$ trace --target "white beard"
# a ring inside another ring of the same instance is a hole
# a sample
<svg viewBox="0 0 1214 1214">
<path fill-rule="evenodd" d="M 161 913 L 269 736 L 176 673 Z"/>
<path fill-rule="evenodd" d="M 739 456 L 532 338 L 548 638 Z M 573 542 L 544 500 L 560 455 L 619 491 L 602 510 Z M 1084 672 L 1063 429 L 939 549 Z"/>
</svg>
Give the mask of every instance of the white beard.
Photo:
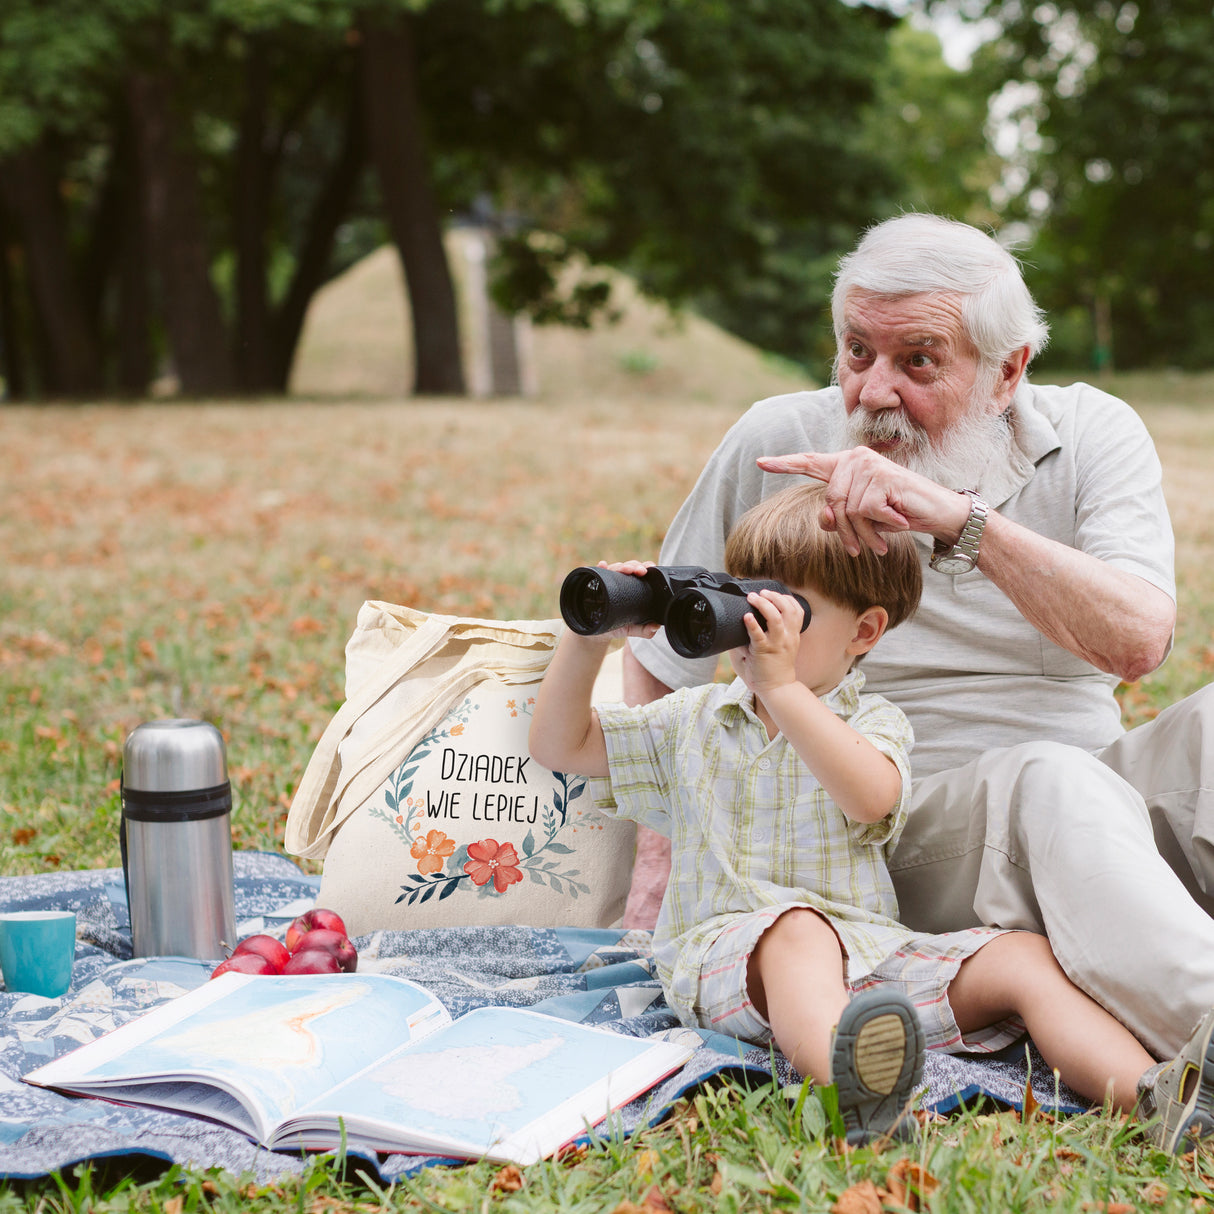
<svg viewBox="0 0 1214 1214">
<path fill-rule="evenodd" d="M 981 408 L 972 408 L 943 435 L 938 446 L 933 444 L 926 431 L 901 410 L 885 409 L 873 414 L 858 406 L 846 419 L 846 442 L 848 446 L 867 446 L 875 442 L 896 442 L 900 446 L 888 455 L 890 459 L 936 483 L 949 488 L 976 487 L 983 471 L 992 461 L 1005 463 L 1009 460 L 1012 441 L 1010 420 L 1004 413 L 992 414 Z"/>
</svg>

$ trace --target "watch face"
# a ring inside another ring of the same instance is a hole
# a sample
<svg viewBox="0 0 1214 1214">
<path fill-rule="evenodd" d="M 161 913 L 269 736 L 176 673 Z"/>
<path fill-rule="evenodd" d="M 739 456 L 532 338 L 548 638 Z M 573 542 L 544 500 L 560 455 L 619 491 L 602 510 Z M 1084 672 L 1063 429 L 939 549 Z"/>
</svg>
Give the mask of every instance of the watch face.
<svg viewBox="0 0 1214 1214">
<path fill-rule="evenodd" d="M 975 566 L 976 562 L 968 555 L 956 553 L 937 558 L 931 562 L 932 568 L 941 573 L 954 576 L 971 571 Z"/>
</svg>

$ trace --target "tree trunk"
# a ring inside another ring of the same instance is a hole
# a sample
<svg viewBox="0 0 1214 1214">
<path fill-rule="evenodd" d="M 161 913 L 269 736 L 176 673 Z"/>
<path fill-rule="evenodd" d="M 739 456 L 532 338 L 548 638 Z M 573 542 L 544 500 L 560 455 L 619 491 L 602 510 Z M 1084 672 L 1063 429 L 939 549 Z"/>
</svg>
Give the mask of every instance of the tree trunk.
<svg viewBox="0 0 1214 1214">
<path fill-rule="evenodd" d="M 118 223 L 119 256 L 116 272 L 115 338 L 117 350 L 117 385 L 120 391 L 129 396 L 146 396 L 153 374 L 151 328 L 150 265 L 144 191 L 140 177 L 139 162 L 128 114 L 123 113 L 117 156 L 122 208 Z"/>
<path fill-rule="evenodd" d="M 267 240 L 269 205 L 269 164 L 266 152 L 266 116 L 270 75 L 267 46 L 263 38 L 251 35 L 245 80 L 246 93 L 240 117 L 235 169 L 234 242 L 236 253 L 236 337 L 234 357 L 238 382 L 242 390 L 260 392 L 273 388 L 269 305 L 267 295 Z"/>
<path fill-rule="evenodd" d="M 309 215 L 305 237 L 296 257 L 296 266 L 288 292 L 273 318 L 271 347 L 272 359 L 272 382 L 275 390 L 286 392 L 294 356 L 310 300 L 325 280 L 337 228 L 348 213 L 366 157 L 361 108 L 356 86 L 351 102 L 341 151 L 325 180 Z"/>
<path fill-rule="evenodd" d="M 3 400 L 24 399 L 27 393 L 26 356 L 19 318 L 13 270 L 13 263 L 19 246 L 15 239 L 10 239 L 10 228 L 4 206 L 0 202 L 0 375 L 4 381 Z"/>
<path fill-rule="evenodd" d="M 113 120 L 114 134 L 106 179 L 90 222 L 89 242 L 82 275 L 88 311 L 97 332 L 101 333 L 107 381 L 114 380 L 121 394 L 138 397 L 146 395 L 152 371 L 147 252 L 136 152 L 128 107 L 118 104 Z"/>
<path fill-rule="evenodd" d="M 198 395 L 231 393 L 235 382 L 231 355 L 217 293 L 210 277 L 210 258 L 204 231 L 198 174 L 191 148 L 177 122 L 167 70 L 133 72 L 128 79 L 128 95 L 138 148 L 151 259 L 159 284 L 159 305 L 163 313 L 174 365 L 183 393 Z"/>
<path fill-rule="evenodd" d="M 30 291 L 48 347 L 47 390 L 70 395 L 87 395 L 102 391 L 100 351 L 70 255 L 64 214 L 49 156 L 43 145 L 33 145 L 11 156 L 0 171 L 0 191 L 23 236 Z"/>
<path fill-rule="evenodd" d="M 367 18 L 361 22 L 361 74 L 370 154 L 378 175 L 390 226 L 401 258 L 411 307 L 415 357 L 415 394 L 465 394 L 454 292 L 442 239 L 441 227 L 421 129 L 412 25 L 407 17 L 389 24 Z"/>
</svg>

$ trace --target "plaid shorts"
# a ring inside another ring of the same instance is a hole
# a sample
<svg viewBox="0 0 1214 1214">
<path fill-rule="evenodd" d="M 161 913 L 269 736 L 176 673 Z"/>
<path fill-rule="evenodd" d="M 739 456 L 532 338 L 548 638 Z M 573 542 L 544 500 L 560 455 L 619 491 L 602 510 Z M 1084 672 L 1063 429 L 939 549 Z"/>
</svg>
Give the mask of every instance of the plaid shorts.
<svg viewBox="0 0 1214 1214">
<path fill-rule="evenodd" d="M 952 1052 L 993 1053 L 1013 1043 L 1026 1031 L 1019 1017 L 1008 1018 L 963 1037 L 957 1025 L 946 993 L 962 962 L 995 937 L 1005 934 L 1005 929 L 978 927 L 941 934 L 915 934 L 868 973 L 846 983 L 852 995 L 890 982 L 908 997 L 919 1012 L 928 1048 Z M 741 916 L 727 927 L 706 951 L 700 977 L 697 1005 L 701 1027 L 763 1045 L 772 1040 L 771 1027 L 750 1001 L 747 982 L 748 961 L 761 935 L 791 906 L 780 906 Z"/>
</svg>

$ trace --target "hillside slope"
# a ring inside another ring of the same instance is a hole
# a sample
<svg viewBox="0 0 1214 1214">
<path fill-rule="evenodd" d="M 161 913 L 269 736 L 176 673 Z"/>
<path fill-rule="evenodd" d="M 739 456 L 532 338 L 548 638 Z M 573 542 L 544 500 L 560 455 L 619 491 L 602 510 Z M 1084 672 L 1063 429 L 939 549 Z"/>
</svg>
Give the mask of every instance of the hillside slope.
<svg viewBox="0 0 1214 1214">
<path fill-rule="evenodd" d="M 613 302 L 623 316 L 616 324 L 602 323 L 588 332 L 553 325 L 531 328 L 527 339 L 538 396 L 550 400 L 650 396 L 656 399 L 744 404 L 765 396 L 811 386 L 795 371 L 693 313 L 673 315 L 663 306 L 641 297 L 628 277 L 608 271 L 613 281 Z M 398 398 L 408 393 L 411 376 L 411 346 L 406 297 L 396 249 L 384 245 L 325 286 L 312 301 L 297 355 L 290 387 L 295 396 Z M 460 285 L 461 236 L 457 231 L 450 239 L 451 262 Z M 470 327 L 464 306 L 465 345 Z"/>
</svg>

